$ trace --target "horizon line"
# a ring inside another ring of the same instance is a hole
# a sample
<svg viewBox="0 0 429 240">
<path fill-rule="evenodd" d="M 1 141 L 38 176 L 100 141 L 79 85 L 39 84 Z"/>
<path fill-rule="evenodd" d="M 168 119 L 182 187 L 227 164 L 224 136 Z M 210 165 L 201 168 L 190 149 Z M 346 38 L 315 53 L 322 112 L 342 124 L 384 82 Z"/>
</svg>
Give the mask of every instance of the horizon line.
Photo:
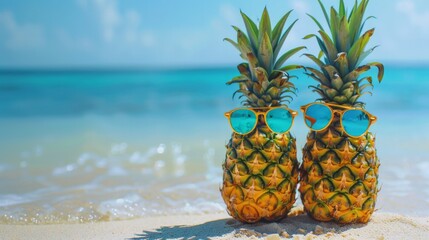
<svg viewBox="0 0 429 240">
<path fill-rule="evenodd" d="M 66 66 L 44 67 L 4 67 L 0 66 L 0 74 L 4 74 L 25 73 L 29 74 L 34 73 L 90 73 L 109 72 L 113 73 L 118 72 L 152 72 L 167 71 L 171 72 L 178 71 L 196 71 L 219 70 L 232 69 L 236 68 L 236 65 L 217 65 L 211 66 L 207 65 L 187 66 L 180 66 L 176 67 L 168 66 L 136 66 L 129 65 L 131 66 Z M 388 67 L 411 68 L 429 68 L 429 62 L 399 62 L 394 61 L 383 64 Z M 308 65 L 303 63 L 297 63 L 303 65 Z"/>
</svg>

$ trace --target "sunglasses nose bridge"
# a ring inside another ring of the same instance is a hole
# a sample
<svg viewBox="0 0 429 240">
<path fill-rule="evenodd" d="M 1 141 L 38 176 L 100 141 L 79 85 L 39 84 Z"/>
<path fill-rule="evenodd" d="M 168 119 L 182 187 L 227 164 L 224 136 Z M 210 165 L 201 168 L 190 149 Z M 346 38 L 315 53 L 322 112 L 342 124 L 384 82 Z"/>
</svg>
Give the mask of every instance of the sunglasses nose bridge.
<svg viewBox="0 0 429 240">
<path fill-rule="evenodd" d="M 290 111 L 292 116 L 292 117 L 296 117 L 298 114 L 298 112 L 294 111 Z"/>
<path fill-rule="evenodd" d="M 332 117 L 336 115 L 336 116 L 341 117 L 343 116 L 343 112 L 342 112 L 339 110 L 331 109 L 332 113 Z"/>
</svg>

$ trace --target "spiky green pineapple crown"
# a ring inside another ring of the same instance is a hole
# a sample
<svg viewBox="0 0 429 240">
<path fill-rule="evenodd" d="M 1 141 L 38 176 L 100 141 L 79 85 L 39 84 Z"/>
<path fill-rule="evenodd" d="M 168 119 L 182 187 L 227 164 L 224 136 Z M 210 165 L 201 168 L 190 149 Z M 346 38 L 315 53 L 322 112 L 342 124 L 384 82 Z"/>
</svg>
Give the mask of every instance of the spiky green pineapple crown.
<svg viewBox="0 0 429 240">
<path fill-rule="evenodd" d="M 246 98 L 241 104 L 251 107 L 260 107 L 279 106 L 286 102 L 290 102 L 295 89 L 294 85 L 289 81 L 290 77 L 287 73 L 287 71 L 302 67 L 298 65 L 293 65 L 283 66 L 288 59 L 305 47 L 301 46 L 290 50 L 278 58 L 281 49 L 286 39 L 297 20 L 294 21 L 283 34 L 283 29 L 291 11 L 287 12 L 272 29 L 269 15 L 266 7 L 262 14 L 259 24 L 259 28 L 247 15 L 242 12 L 241 13 L 246 29 L 247 35 L 237 27 L 233 26 L 237 33 L 237 43 L 228 38 L 224 38 L 239 50 L 242 58 L 247 62 L 239 64 L 237 68 L 241 74 L 230 81 L 226 84 L 231 84 L 235 83 L 239 84 L 239 89 L 234 94 L 240 93 Z"/>
<path fill-rule="evenodd" d="M 308 35 L 303 39 L 316 38 L 321 51 L 318 57 L 310 54 L 304 54 L 319 66 L 320 71 L 310 67 L 306 68 L 309 76 L 320 83 L 316 86 L 309 86 L 322 97 L 318 99 L 327 102 L 333 102 L 338 104 L 355 105 L 365 105 L 357 100 L 365 93 L 373 94 L 368 91 L 363 91 L 368 87 L 372 87 L 372 76 L 358 78 L 364 73 L 374 66 L 378 68 L 378 81 L 381 82 L 384 74 L 384 67 L 381 63 L 373 62 L 360 65 L 363 61 L 377 46 L 365 50 L 367 44 L 374 33 L 374 29 L 367 30 L 362 34 L 365 23 L 371 16 L 364 19 L 365 11 L 367 7 L 369 0 L 356 1 L 349 15 L 348 14 L 343 0 L 340 0 L 338 12 L 335 8 L 331 7 L 329 16 L 321 0 L 318 0 L 330 30 L 330 34 L 328 34 L 316 18 L 310 16 L 319 28 L 319 36 L 315 34 Z M 324 61 L 319 59 L 324 55 Z"/>
</svg>

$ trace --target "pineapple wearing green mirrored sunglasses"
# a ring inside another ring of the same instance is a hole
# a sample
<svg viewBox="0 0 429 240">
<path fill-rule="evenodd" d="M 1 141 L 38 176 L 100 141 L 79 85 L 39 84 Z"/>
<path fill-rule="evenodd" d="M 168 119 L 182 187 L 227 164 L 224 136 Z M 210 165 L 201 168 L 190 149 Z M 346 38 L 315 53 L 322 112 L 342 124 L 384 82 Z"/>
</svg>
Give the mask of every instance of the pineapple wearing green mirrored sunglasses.
<svg viewBox="0 0 429 240">
<path fill-rule="evenodd" d="M 241 134 L 234 132 L 227 146 L 225 161 L 223 165 L 223 184 L 220 190 L 227 207 L 228 213 L 233 217 L 243 222 L 253 223 L 262 220 L 275 221 L 285 217 L 295 202 L 295 193 L 298 180 L 298 163 L 296 153 L 296 144 L 295 139 L 289 132 L 281 133 L 275 133 L 265 124 L 263 114 L 257 114 L 257 123 L 249 133 Z M 302 68 L 297 65 L 283 66 L 290 57 L 305 47 L 299 47 L 295 48 L 280 56 L 279 54 L 282 46 L 296 21 L 283 31 L 286 22 L 291 12 L 284 15 L 272 30 L 268 12 L 265 8 L 258 27 L 246 14 L 242 13 L 247 33 L 234 26 L 237 33 L 237 42 L 227 38 L 225 39 L 237 48 L 245 62 L 238 65 L 238 69 L 241 75 L 232 79 L 226 84 L 237 84 L 240 88 L 235 92 L 242 95 L 244 107 L 255 109 L 263 109 L 269 107 L 286 107 L 286 103 L 293 98 L 289 95 L 294 92 L 294 85 L 290 82 L 287 71 Z"/>
<path fill-rule="evenodd" d="M 360 76 L 372 67 L 378 67 L 378 81 L 382 80 L 385 68 L 379 63 L 369 63 L 363 64 L 362 62 L 375 48 L 366 49 L 367 44 L 374 32 L 374 28 L 363 32 L 365 22 L 371 17 L 364 18 L 365 11 L 369 0 L 356 1 L 349 15 L 342 0 L 340 2 L 339 9 L 331 8 L 329 14 L 325 9 L 324 5 L 318 0 L 329 27 L 326 31 L 314 17 L 310 16 L 319 27 L 319 35 L 311 34 L 304 38 L 316 38 L 321 51 L 318 57 L 306 54 L 312 61 L 318 65 L 318 69 L 307 67 L 307 74 L 318 82 L 317 86 L 311 86 L 320 96 L 321 101 L 332 105 L 329 106 L 339 114 L 334 114 L 329 126 L 319 131 L 311 130 L 307 137 L 307 142 L 303 149 L 303 162 L 300 167 L 300 192 L 305 211 L 313 218 L 320 221 L 335 221 L 341 223 L 367 223 L 374 211 L 378 190 L 378 174 L 379 162 L 374 144 L 375 138 L 371 132 L 366 132 L 360 136 L 352 136 L 346 133 L 341 118 L 344 113 L 344 107 L 362 109 L 365 103 L 359 101 L 366 87 L 372 86 L 372 78 Z M 323 56 L 323 60 L 319 59 Z"/>
</svg>

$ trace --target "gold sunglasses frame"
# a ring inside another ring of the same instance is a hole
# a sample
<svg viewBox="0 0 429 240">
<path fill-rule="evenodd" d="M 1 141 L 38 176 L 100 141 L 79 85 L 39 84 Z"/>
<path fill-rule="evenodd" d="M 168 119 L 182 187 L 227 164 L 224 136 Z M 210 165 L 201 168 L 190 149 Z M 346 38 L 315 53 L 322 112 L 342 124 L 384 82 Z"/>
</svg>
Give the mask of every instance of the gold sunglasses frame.
<svg viewBox="0 0 429 240">
<path fill-rule="evenodd" d="M 351 137 L 356 138 L 360 137 L 366 134 L 369 130 L 370 126 L 374 124 L 377 120 L 377 117 L 371 114 L 363 108 L 347 106 L 329 103 L 313 102 L 300 107 L 301 111 L 303 112 L 305 125 L 313 131 L 317 132 L 322 131 L 329 127 L 329 126 L 332 122 L 334 118 L 334 114 L 337 113 L 339 114 L 340 122 L 340 126 L 345 134 Z M 354 136 L 347 133 L 343 125 L 343 117 L 344 113 L 351 110 L 359 110 L 365 113 L 369 118 L 369 124 L 365 132 L 358 136 Z M 315 130 L 310 127 L 305 120 L 306 120 L 306 110 L 313 105 L 323 105 L 327 107 L 331 112 L 331 118 L 327 125 L 323 128 L 319 130 Z M 333 107 L 342 108 L 342 109 L 346 109 L 345 111 L 341 111 L 336 109 L 331 108 Z"/>
<path fill-rule="evenodd" d="M 236 133 L 240 135 L 246 135 L 252 132 L 256 127 L 258 123 L 258 120 L 260 115 L 264 115 L 264 117 L 265 125 L 273 132 L 279 134 L 284 134 L 290 131 L 294 123 L 295 118 L 298 114 L 298 112 L 288 108 L 280 106 L 281 107 L 265 107 L 245 108 L 246 107 L 240 108 L 236 108 L 232 110 L 225 113 L 224 114 L 224 115 L 228 120 L 230 126 L 234 133 Z M 282 133 L 275 132 L 267 123 L 267 113 L 271 111 L 271 110 L 280 109 L 278 108 L 284 109 L 290 112 L 292 116 L 292 122 L 288 130 Z M 255 124 L 249 132 L 243 134 L 238 132 L 233 129 L 231 122 L 231 114 L 238 110 L 248 110 L 254 113 L 256 118 Z M 268 109 L 267 111 L 259 112 L 256 111 L 259 110 L 265 110 Z"/>
</svg>

